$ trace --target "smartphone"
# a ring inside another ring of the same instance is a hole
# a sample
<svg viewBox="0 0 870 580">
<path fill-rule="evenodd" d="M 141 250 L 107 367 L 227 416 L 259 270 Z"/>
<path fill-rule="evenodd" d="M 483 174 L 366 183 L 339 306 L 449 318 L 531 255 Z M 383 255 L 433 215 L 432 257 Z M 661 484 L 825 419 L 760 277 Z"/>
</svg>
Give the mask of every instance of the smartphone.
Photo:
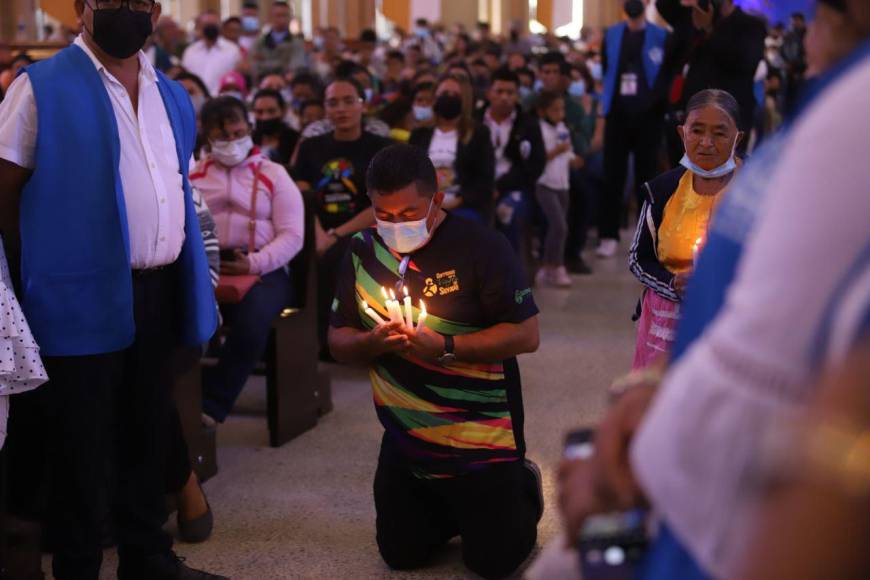
<svg viewBox="0 0 870 580">
<path fill-rule="evenodd" d="M 220 262 L 231 262 L 235 261 L 235 250 L 231 249 L 220 249 Z"/>
<path fill-rule="evenodd" d="M 575 542 L 580 559 L 582 573 L 584 580 L 631 580 L 635 578 L 648 545 L 647 525 L 647 513 L 643 510 L 638 509 L 593 516 L 587 519 Z M 568 459 L 590 459 L 594 454 L 594 431 L 590 429 L 580 429 L 567 434 L 565 440 L 564 457 Z"/>
</svg>

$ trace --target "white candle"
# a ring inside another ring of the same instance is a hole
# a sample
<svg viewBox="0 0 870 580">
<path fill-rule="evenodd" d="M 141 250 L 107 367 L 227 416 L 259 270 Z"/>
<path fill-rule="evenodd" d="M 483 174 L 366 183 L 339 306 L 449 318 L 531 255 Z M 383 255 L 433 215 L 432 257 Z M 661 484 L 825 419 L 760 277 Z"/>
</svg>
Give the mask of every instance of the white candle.
<svg viewBox="0 0 870 580">
<path fill-rule="evenodd" d="M 418 317 L 418 321 L 416 327 L 416 332 L 420 332 L 425 325 L 425 321 L 427 317 L 427 313 L 426 309 L 425 304 L 421 298 L 420 303 L 420 313 Z"/>
<path fill-rule="evenodd" d="M 413 308 L 412 303 L 407 287 L 403 287 L 404 295 L 405 321 L 406 325 L 409 329 L 414 327 L 413 320 Z"/>
<path fill-rule="evenodd" d="M 401 309 L 395 295 L 394 291 L 390 288 L 389 293 L 390 297 L 390 301 L 388 302 L 387 307 L 390 313 L 391 322 L 398 323 L 403 323 L 403 316 L 401 312 Z"/>
<path fill-rule="evenodd" d="M 369 306 L 365 300 L 361 302 L 365 313 L 376 322 L 378 326 L 385 325 L 385 320 L 379 316 L 377 312 Z"/>
</svg>

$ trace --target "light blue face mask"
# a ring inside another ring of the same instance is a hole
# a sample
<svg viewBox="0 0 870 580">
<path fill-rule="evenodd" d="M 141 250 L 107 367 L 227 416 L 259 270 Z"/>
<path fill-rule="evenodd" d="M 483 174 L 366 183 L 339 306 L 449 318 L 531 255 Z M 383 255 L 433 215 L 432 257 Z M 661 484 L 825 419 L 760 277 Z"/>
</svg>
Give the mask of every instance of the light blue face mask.
<svg viewBox="0 0 870 580">
<path fill-rule="evenodd" d="M 402 254 L 410 253 L 420 248 L 429 240 L 430 234 L 428 226 L 428 220 L 434 201 L 433 197 L 426 215 L 423 219 L 413 221 L 394 223 L 376 219 L 377 231 L 388 247 Z"/>
<path fill-rule="evenodd" d="M 367 103 L 371 103 L 373 99 L 374 95 L 374 92 L 372 88 L 365 88 L 364 90 L 365 98 L 365 102 Z"/>
<path fill-rule="evenodd" d="M 533 89 L 536 93 L 541 91 L 543 88 L 543 81 L 540 79 L 536 79 L 533 85 Z"/>
<path fill-rule="evenodd" d="M 593 61 L 589 65 L 589 69 L 591 75 L 595 81 L 600 82 L 603 78 L 603 67 L 602 63 Z"/>
<path fill-rule="evenodd" d="M 690 160 L 686 152 L 679 163 L 694 174 L 700 177 L 710 179 L 715 179 L 723 177 L 735 171 L 737 167 L 735 156 L 738 138 L 736 136 L 730 157 L 725 163 L 711 170 L 705 170 Z"/>
<path fill-rule="evenodd" d="M 419 106 L 415 105 L 413 108 L 414 119 L 420 122 L 425 122 L 431 120 L 434 116 L 432 107 Z"/>
<path fill-rule="evenodd" d="M 525 101 L 527 99 L 534 93 L 531 87 L 523 86 L 519 86 L 519 93 L 521 100 Z"/>
<path fill-rule="evenodd" d="M 569 95 L 576 98 L 582 98 L 586 93 L 586 83 L 582 80 L 576 80 L 571 83 L 568 90 Z"/>
</svg>

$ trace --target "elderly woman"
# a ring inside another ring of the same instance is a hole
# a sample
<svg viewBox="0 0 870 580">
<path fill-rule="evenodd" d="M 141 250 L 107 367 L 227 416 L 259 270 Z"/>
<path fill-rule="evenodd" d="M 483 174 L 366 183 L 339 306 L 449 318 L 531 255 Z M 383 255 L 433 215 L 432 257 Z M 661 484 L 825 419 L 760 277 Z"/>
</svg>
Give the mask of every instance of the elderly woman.
<svg viewBox="0 0 870 580">
<path fill-rule="evenodd" d="M 282 166 L 266 158 L 252 143 L 252 130 L 244 104 L 233 97 L 218 97 L 204 105 L 201 116 L 202 131 L 208 141 L 208 155 L 201 160 L 190 177 L 193 184 L 202 194 L 215 219 L 221 252 L 221 275 L 257 275 L 260 279 L 237 304 L 220 305 L 229 331 L 220 352 L 218 365 L 204 373 L 203 406 L 205 415 L 219 422 L 226 418 L 252 370 L 265 348 L 271 323 L 289 301 L 290 287 L 287 265 L 302 248 L 304 237 L 304 204 L 299 190 Z"/>
<path fill-rule="evenodd" d="M 735 157 L 736 148 L 743 136 L 737 127 L 740 107 L 729 93 L 719 90 L 706 90 L 696 94 L 688 103 L 686 122 L 677 129 L 686 149 L 680 167 L 664 174 L 645 184 L 647 199 L 642 209 L 629 259 L 630 269 L 645 287 L 643 292 L 633 368 L 644 368 L 669 350 L 674 338 L 682 297 L 696 257 L 703 245 L 711 218 L 716 206 L 738 167 Z"/>
</svg>

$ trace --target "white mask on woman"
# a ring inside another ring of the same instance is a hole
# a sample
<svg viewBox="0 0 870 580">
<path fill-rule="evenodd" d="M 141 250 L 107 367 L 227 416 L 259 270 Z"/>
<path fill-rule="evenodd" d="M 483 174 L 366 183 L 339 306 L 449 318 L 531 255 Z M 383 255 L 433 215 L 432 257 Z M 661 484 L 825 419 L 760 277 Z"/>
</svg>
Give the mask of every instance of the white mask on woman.
<svg viewBox="0 0 870 580">
<path fill-rule="evenodd" d="M 247 136 L 234 140 L 226 141 L 220 140 L 211 142 L 211 156 L 219 163 L 227 167 L 233 167 L 239 164 L 247 158 L 254 145 L 251 136 Z"/>
</svg>

